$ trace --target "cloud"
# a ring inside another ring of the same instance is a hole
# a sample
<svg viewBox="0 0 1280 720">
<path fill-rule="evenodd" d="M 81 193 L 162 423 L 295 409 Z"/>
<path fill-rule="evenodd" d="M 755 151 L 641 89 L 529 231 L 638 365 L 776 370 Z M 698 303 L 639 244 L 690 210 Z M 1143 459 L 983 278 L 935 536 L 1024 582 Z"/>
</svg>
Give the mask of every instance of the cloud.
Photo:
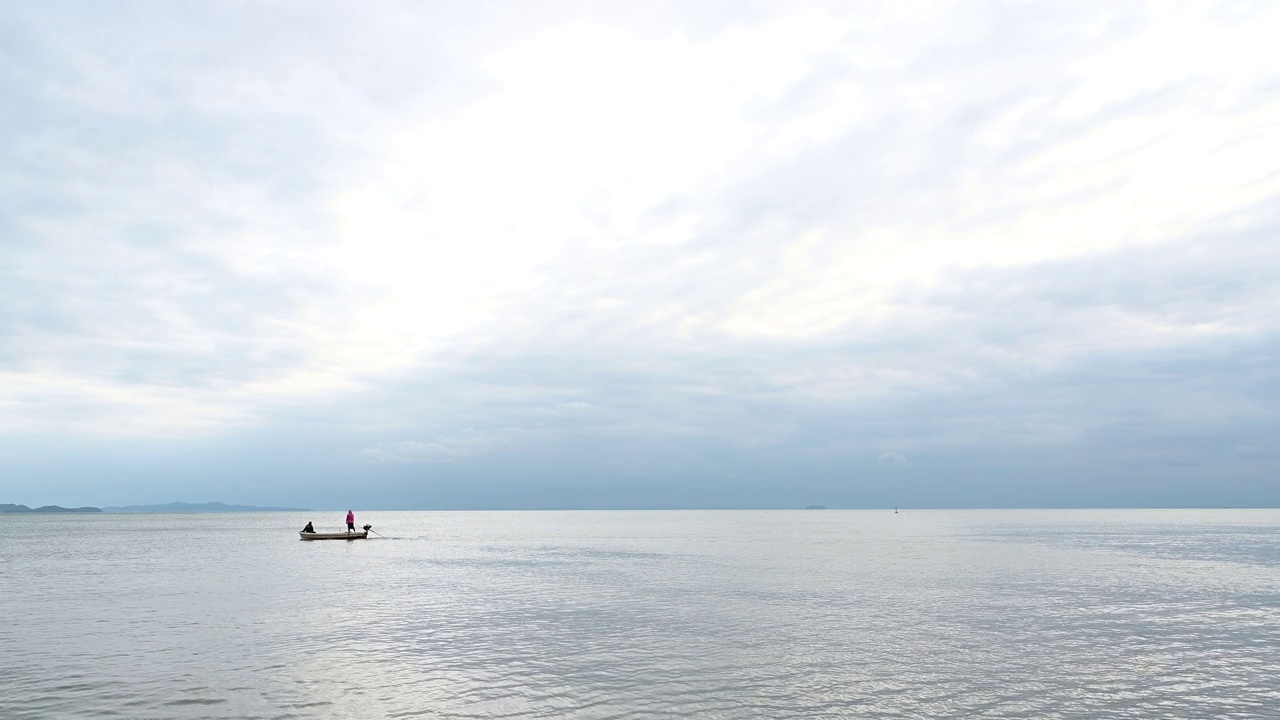
<svg viewBox="0 0 1280 720">
<path fill-rule="evenodd" d="M 756 451 L 823 473 L 855 459 L 909 454 L 914 467 L 958 448 L 1046 451 L 1202 435 L 1223 437 L 1221 448 L 1266 444 L 1278 420 L 1274 401 L 1280 230 L 1274 35 L 1280 16 L 1275 6 L 1149 8 L 1083 4 L 1026 7 L 801 5 L 748 7 L 504 4 L 502 12 L 373 4 L 356 12 L 334 6 L 298 16 L 287 8 L 187 8 L 130 15 L 97 8 L 4 8 L 15 72 L 0 88 L 7 112 L 0 131 L 0 428 L 8 433 L 96 438 L 235 438 L 265 432 L 348 435 L 340 453 L 378 465 L 486 462 L 533 450 L 508 427 L 557 447 L 700 447 L 723 466 Z"/>
<path fill-rule="evenodd" d="M 886 452 L 880 454 L 876 459 L 881 465 L 899 468 L 911 467 L 911 463 L 909 459 L 900 453 L 894 452 Z"/>
<path fill-rule="evenodd" d="M 360 454 L 369 461 L 385 463 L 453 462 L 488 452 L 507 440 L 502 437 L 484 434 L 468 428 L 461 435 L 450 437 L 440 437 L 431 442 L 403 441 L 380 443 L 377 447 L 363 449 Z M 516 432 L 514 428 L 507 432 Z"/>
</svg>

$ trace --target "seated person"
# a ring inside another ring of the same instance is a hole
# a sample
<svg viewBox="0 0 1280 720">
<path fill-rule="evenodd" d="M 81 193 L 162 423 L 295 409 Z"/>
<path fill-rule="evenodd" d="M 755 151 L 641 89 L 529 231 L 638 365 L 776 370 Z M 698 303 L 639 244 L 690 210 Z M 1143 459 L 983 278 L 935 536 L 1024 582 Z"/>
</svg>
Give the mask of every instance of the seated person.
<svg viewBox="0 0 1280 720">
<path fill-rule="evenodd" d="M 316 533 L 313 527 L 312 522 L 309 521 L 306 525 L 302 530 L 302 532 L 307 533 Z"/>
</svg>

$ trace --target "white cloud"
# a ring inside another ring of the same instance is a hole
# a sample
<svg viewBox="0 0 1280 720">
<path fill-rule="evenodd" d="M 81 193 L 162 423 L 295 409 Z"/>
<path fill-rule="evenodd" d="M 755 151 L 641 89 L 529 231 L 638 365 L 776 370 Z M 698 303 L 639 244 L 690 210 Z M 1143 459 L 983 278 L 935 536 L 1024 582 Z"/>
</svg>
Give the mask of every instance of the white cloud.
<svg viewBox="0 0 1280 720">
<path fill-rule="evenodd" d="M 810 5 L 710 18 L 675 6 L 638 20 L 624 8 L 555 12 L 461 14 L 448 21 L 373 7 L 357 16 L 325 7 L 303 22 L 254 8 L 232 11 L 231 26 L 281 32 L 278 46 L 176 16 L 112 28 L 120 43 L 98 39 L 95 19 L 26 14 L 34 56 L 67 56 L 65 65 L 28 64 L 6 141 L 0 286 L 0 429 L 102 435 L 199 435 L 270 423 L 291 408 L 335 408 L 419 382 L 430 388 L 408 413 L 389 401 L 376 420 L 379 437 L 438 438 L 373 444 L 362 456 L 381 462 L 450 462 L 497 451 L 504 427 L 535 415 L 566 432 L 728 437 L 755 448 L 804 438 L 806 412 L 867 412 L 1085 368 L 1092 362 L 1268 338 L 1277 332 L 1273 200 L 1280 191 L 1280 103 L 1269 83 L 1280 62 L 1270 48 L 1280 17 L 1267 3 L 1221 18 L 1213 8 L 1077 6 L 1019 11 L 897 4 L 880 9 Z M 1096 421 L 1028 415 L 1005 426 L 1004 436 L 1066 443 Z M 974 437 L 921 418 L 913 431 L 923 437 Z M 1187 297 L 1197 282 L 1231 289 Z M 1109 263 L 1127 263 L 1124 272 L 1098 279 Z M 1094 296 L 1072 292 L 1097 280 Z M 1153 302 L 1122 290 L 1141 286 Z"/>
<path fill-rule="evenodd" d="M 881 465 L 900 468 L 911 467 L 912 463 L 907 457 L 900 453 L 891 451 L 882 453 L 876 459 Z"/>
<path fill-rule="evenodd" d="M 446 437 L 442 436 L 430 442 L 404 441 L 384 442 L 375 447 L 363 449 L 360 454 L 367 460 L 384 463 L 418 463 L 453 462 L 485 453 L 506 442 L 506 437 L 483 433 L 467 427 L 460 435 Z M 507 433 L 518 432 L 516 428 L 506 428 Z"/>
</svg>

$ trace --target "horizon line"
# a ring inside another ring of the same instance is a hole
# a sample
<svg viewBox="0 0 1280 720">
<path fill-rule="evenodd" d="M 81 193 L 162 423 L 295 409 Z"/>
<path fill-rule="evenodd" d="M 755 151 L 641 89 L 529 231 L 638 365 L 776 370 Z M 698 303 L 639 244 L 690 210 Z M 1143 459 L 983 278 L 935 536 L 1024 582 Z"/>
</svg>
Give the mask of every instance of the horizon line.
<svg viewBox="0 0 1280 720">
<path fill-rule="evenodd" d="M 683 506 L 637 507 L 602 506 L 574 507 L 475 507 L 457 508 L 407 507 L 395 508 L 381 507 L 363 508 L 359 512 L 586 512 L 613 511 L 620 512 L 681 511 L 786 511 L 855 510 L 861 511 L 892 510 L 936 511 L 961 510 L 1018 510 L 1029 511 L 1052 510 L 1215 510 L 1232 509 L 1263 510 L 1280 509 L 1280 505 L 1147 505 L 1137 506 L 1093 505 L 1044 506 L 828 506 L 816 507 L 794 506 L 758 507 L 726 506 Z M 260 509 L 254 512 L 346 512 L 350 507 L 336 508 Z M 97 507 L 101 508 L 146 507 L 154 505 L 166 505 L 174 503 L 134 503 L 129 505 L 69 506 L 62 507 Z M 241 503 L 224 503 L 225 505 L 254 506 Z M 206 505 L 212 503 L 184 503 L 192 505 Z M 259 506 L 265 508 L 272 508 L 280 506 Z"/>
</svg>

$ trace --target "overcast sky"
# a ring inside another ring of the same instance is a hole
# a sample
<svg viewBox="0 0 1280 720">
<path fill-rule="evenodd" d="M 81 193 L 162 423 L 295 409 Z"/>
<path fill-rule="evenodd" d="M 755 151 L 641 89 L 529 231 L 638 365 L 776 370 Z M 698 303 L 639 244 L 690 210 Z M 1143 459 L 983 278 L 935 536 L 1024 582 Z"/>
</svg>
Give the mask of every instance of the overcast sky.
<svg viewBox="0 0 1280 720">
<path fill-rule="evenodd" d="M 356 508 L 1280 505 L 1280 30 L 1280 3 L 475 2 L 424 3 L 3 3 L 0 24 L 0 502 L 114 505 L 182 500 Z"/>
</svg>

